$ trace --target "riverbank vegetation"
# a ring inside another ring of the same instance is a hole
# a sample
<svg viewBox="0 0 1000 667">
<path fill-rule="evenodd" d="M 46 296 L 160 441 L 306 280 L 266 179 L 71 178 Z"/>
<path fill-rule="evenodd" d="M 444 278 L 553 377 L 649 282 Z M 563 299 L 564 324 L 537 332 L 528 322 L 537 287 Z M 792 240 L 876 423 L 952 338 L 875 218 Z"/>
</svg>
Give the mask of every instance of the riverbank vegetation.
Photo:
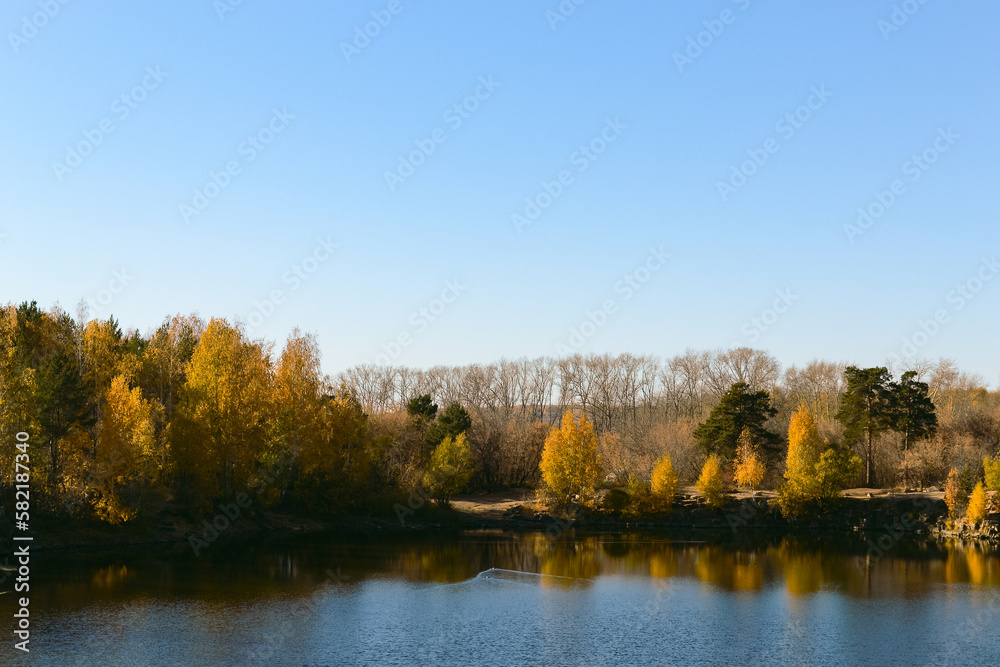
<svg viewBox="0 0 1000 667">
<path fill-rule="evenodd" d="M 742 347 L 716 352 L 686 352 L 668 359 L 631 355 L 583 355 L 420 370 L 363 364 L 327 378 L 320 369 L 320 351 L 313 336 L 294 332 L 280 349 L 225 320 L 176 315 L 146 334 L 124 329 L 113 319 L 87 319 L 25 303 L 0 308 L 0 438 L 9 443 L 20 430 L 31 434 L 33 508 L 44 516 L 83 518 L 115 525 L 135 522 L 169 501 L 195 517 L 244 496 L 251 511 L 274 508 L 301 514 L 388 513 L 399 500 L 416 492 L 444 500 L 460 492 L 515 487 L 537 488 L 545 503 L 598 503 L 598 496 L 638 511 L 667 511 L 678 488 L 698 482 L 707 503 L 718 504 L 735 488 L 777 490 L 780 508 L 791 516 L 825 511 L 844 487 L 948 487 L 954 516 L 982 512 L 1000 483 L 1000 392 L 985 389 L 983 379 L 960 372 L 951 361 L 916 361 L 906 368 L 858 367 L 823 360 L 784 369 L 766 352 Z M 13 456 L 0 460 L 5 507 L 11 507 Z"/>
</svg>

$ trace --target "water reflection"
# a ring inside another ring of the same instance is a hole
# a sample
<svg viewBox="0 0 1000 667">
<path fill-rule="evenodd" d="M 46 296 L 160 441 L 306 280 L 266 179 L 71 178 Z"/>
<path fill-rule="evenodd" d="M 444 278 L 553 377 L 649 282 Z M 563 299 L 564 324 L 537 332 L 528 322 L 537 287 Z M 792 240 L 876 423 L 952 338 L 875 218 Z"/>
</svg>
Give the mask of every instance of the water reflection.
<svg viewBox="0 0 1000 667">
<path fill-rule="evenodd" d="M 310 594 L 329 580 L 329 569 L 340 570 L 348 577 L 343 585 L 354 586 L 375 578 L 439 584 L 463 582 L 491 568 L 548 575 L 540 585 L 548 587 L 586 586 L 600 577 L 633 577 L 696 580 L 719 590 L 741 592 L 781 587 L 791 596 L 806 596 L 830 587 L 856 597 L 909 596 L 940 584 L 970 584 L 976 586 L 1000 586 L 1000 559 L 996 551 L 980 545 L 948 543 L 898 543 L 893 550 L 875 559 L 863 541 L 783 538 L 760 542 L 695 542 L 641 534 L 618 536 L 565 536 L 554 540 L 544 533 L 508 534 L 475 534 L 353 540 L 328 536 L 313 536 L 286 543 L 260 543 L 220 548 L 197 559 L 182 551 L 128 556 L 51 557 L 39 568 L 37 601 L 44 605 L 81 605 L 101 600 L 154 594 L 206 600 L 236 600 L 282 595 Z"/>
</svg>

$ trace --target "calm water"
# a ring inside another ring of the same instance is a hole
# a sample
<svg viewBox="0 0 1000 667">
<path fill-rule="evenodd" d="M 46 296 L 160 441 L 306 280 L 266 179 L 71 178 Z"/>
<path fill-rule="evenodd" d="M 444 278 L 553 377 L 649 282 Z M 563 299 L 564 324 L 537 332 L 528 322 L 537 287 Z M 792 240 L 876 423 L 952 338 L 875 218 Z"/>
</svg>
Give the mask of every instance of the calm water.
<svg viewBox="0 0 1000 667">
<path fill-rule="evenodd" d="M 6 645 L 0 651 L 2 664 L 103 665 L 446 665 L 765 664 L 826 665 L 1000 664 L 1000 557 L 980 548 L 895 544 L 881 557 L 867 556 L 864 543 L 780 539 L 753 545 L 697 535 L 699 543 L 656 535 L 547 537 L 543 534 L 468 534 L 402 539 L 311 537 L 289 542 L 214 546 L 197 558 L 182 550 L 111 556 L 39 557 L 33 564 L 31 610 L 34 626 L 29 659 L 21 659 Z"/>
</svg>

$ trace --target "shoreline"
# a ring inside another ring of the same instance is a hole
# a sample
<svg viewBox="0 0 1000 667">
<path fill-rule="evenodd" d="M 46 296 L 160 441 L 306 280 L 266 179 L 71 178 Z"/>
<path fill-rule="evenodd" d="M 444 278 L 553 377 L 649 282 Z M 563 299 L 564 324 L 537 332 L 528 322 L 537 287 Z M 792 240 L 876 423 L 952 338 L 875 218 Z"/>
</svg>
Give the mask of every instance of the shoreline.
<svg viewBox="0 0 1000 667">
<path fill-rule="evenodd" d="M 993 514 L 977 528 L 959 522 L 948 523 L 945 502 L 926 493 L 887 493 L 870 497 L 844 496 L 835 511 L 799 520 L 782 518 L 772 494 L 734 496 L 720 509 L 707 508 L 693 495 L 679 495 L 671 512 L 636 516 L 573 506 L 555 514 L 536 510 L 523 492 L 454 498 L 450 507 L 444 508 L 427 504 L 388 516 L 303 517 L 279 512 L 263 512 L 217 523 L 214 538 L 207 518 L 199 524 L 177 514 L 166 512 L 152 518 L 155 527 L 130 526 L 118 528 L 104 525 L 62 522 L 33 531 L 33 550 L 46 553 L 72 553 L 147 546 L 166 547 L 181 545 L 197 553 L 198 546 L 262 538 L 273 539 L 326 534 L 341 536 L 398 535 L 486 530 L 508 532 L 544 532 L 556 539 L 565 532 L 610 534 L 643 531 L 713 535 L 721 533 L 749 538 L 755 535 L 792 536 L 827 534 L 852 535 L 894 540 L 954 538 L 1000 544 L 1000 514 Z"/>
</svg>

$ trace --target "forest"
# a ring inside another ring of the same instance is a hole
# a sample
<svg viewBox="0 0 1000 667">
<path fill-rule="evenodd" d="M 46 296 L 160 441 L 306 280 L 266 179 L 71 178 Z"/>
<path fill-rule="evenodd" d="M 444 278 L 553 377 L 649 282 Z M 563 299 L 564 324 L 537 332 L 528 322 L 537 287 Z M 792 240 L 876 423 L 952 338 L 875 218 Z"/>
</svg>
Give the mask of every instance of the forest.
<svg viewBox="0 0 1000 667">
<path fill-rule="evenodd" d="M 196 517 L 244 494 L 257 509 L 274 508 L 311 515 L 391 513 L 392 506 L 416 490 L 444 499 L 459 493 L 519 487 L 581 491 L 559 473 L 555 451 L 589 439 L 593 463 L 587 471 L 590 487 L 673 489 L 715 477 L 724 487 L 785 488 L 812 442 L 811 471 L 831 464 L 838 487 L 943 487 L 950 475 L 967 495 L 980 480 L 1000 473 L 989 469 L 1000 448 L 1000 392 L 988 390 L 982 377 L 963 372 L 947 359 L 915 362 L 908 368 L 866 367 L 822 360 L 785 368 L 766 351 L 747 348 L 685 352 L 669 358 L 630 354 L 503 360 L 492 363 L 418 370 L 400 366 L 362 365 L 325 377 L 315 336 L 294 331 L 282 346 L 249 337 L 242 324 L 177 314 L 146 334 L 123 329 L 117 321 L 74 317 L 57 307 L 44 311 L 33 302 L 0 308 L 0 438 L 13 445 L 17 432 L 30 434 L 33 511 L 41 515 L 121 524 L 137 521 L 171 503 Z M 0 458 L 4 504 L 13 500 L 14 456 Z"/>
</svg>

